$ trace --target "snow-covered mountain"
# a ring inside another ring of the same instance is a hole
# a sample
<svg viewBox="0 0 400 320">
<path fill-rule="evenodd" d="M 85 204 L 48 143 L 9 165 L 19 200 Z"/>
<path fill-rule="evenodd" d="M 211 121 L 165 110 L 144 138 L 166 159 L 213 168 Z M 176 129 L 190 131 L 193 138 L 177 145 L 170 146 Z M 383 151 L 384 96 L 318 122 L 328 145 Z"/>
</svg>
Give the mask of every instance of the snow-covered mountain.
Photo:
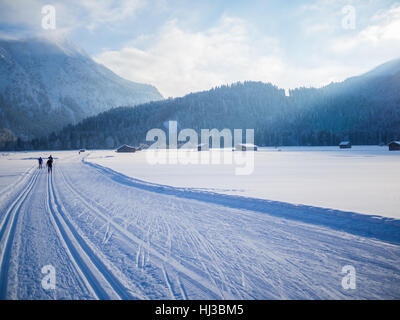
<svg viewBox="0 0 400 320">
<path fill-rule="evenodd" d="M 8 128 L 18 137 L 27 138 L 45 135 L 66 125 L 75 123 L 87 117 L 117 106 L 134 105 L 163 98 L 155 87 L 145 84 L 135 83 L 121 78 L 105 67 L 95 62 L 81 49 L 65 38 L 50 39 L 46 38 L 36 38 L 27 40 L 0 40 L 0 129 Z"/>
</svg>

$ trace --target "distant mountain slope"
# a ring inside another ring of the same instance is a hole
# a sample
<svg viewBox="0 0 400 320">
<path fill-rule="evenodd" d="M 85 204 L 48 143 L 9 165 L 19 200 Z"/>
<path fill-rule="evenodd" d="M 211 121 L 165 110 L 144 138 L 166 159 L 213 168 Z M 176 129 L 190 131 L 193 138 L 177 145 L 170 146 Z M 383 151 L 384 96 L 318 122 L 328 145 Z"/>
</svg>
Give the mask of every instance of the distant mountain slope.
<svg viewBox="0 0 400 320">
<path fill-rule="evenodd" d="M 383 64 L 360 76 L 350 78 L 340 83 L 333 83 L 318 90 L 312 89 L 295 90 L 291 92 L 292 103 L 301 106 L 303 110 L 301 121 L 297 121 L 295 127 L 300 128 L 312 125 L 312 129 L 320 134 L 327 135 L 332 132 L 344 139 L 351 139 L 354 143 L 371 144 L 385 143 L 400 137 L 400 58 Z"/>
<path fill-rule="evenodd" d="M 66 39 L 46 39 L 41 38 L 21 41 L 11 40 L 0 40 L 0 128 L 10 129 L 17 137 L 30 138 L 47 134 L 68 124 L 78 122 L 86 117 L 94 115 L 111 108 L 123 105 L 134 105 L 154 100 L 159 100 L 163 98 L 156 88 L 150 85 L 135 83 L 121 78 L 105 67 L 95 62 L 82 50 Z"/>
<path fill-rule="evenodd" d="M 68 126 L 58 133 L 39 140 L 25 142 L 20 140 L 9 145 L 8 148 L 21 149 L 55 148 L 64 149 L 85 147 L 90 148 L 112 148 L 124 143 L 136 145 L 145 141 L 146 132 L 153 128 L 165 129 L 164 125 L 167 120 L 177 120 L 181 128 L 194 128 L 199 134 L 201 129 L 223 128 L 238 129 L 255 128 L 255 144 L 268 146 L 283 145 L 336 145 L 343 139 L 349 139 L 355 144 L 370 144 L 387 143 L 392 140 L 400 138 L 400 60 L 396 60 L 357 77 L 350 78 L 340 83 L 333 83 L 320 89 L 310 88 L 300 88 L 290 91 L 290 97 L 286 96 L 283 90 L 272 85 L 259 82 L 248 82 L 219 87 L 207 91 L 190 94 L 183 97 L 144 104 L 133 108 L 127 107 L 114 109 L 89 118 L 74 126 Z"/>
</svg>

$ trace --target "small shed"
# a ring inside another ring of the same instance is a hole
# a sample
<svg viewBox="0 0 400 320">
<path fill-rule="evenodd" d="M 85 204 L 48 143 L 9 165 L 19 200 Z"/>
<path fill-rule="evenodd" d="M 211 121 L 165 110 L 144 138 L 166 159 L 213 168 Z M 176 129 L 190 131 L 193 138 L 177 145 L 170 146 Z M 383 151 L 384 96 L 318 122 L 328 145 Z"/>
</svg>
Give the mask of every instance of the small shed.
<svg viewBox="0 0 400 320">
<path fill-rule="evenodd" d="M 136 152 L 136 148 L 132 146 L 124 145 L 120 146 L 116 151 L 116 152 L 123 153 L 132 153 Z"/>
<path fill-rule="evenodd" d="M 257 145 L 246 143 L 244 144 L 236 144 L 235 146 L 235 150 L 238 151 L 257 151 L 258 149 Z"/>
<path fill-rule="evenodd" d="M 389 148 L 389 151 L 400 151 L 400 141 L 393 141 L 388 144 Z"/>
<path fill-rule="evenodd" d="M 353 146 L 352 145 L 350 141 L 342 141 L 339 145 L 340 148 L 343 149 L 349 149 Z"/>
<path fill-rule="evenodd" d="M 86 151 L 85 149 L 80 149 L 79 152 L 82 153 Z"/>
<path fill-rule="evenodd" d="M 209 149 L 209 145 L 205 143 L 203 143 L 198 145 L 197 146 L 197 151 L 208 151 Z"/>
</svg>

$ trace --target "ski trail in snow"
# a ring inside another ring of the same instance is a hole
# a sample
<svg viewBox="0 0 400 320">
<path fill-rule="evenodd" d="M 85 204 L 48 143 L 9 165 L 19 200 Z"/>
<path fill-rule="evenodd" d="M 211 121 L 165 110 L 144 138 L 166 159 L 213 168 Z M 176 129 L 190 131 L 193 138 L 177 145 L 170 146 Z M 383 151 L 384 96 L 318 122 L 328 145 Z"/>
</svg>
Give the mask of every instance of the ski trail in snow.
<svg viewBox="0 0 400 320">
<path fill-rule="evenodd" d="M 106 229 L 103 237 L 103 244 L 107 244 L 108 242 L 111 238 L 113 234 L 113 230 L 110 229 L 110 224 L 108 223 L 105 224 Z"/>
<path fill-rule="evenodd" d="M 24 182 L 25 182 L 25 180 L 30 178 L 33 172 L 37 166 L 35 165 L 32 166 L 22 173 L 21 173 L 19 178 L 11 184 L 1 190 L 0 191 L 0 199 L 4 197 L 7 194 L 15 192 L 18 186 Z"/>
<path fill-rule="evenodd" d="M 59 171 L 68 189 L 78 197 L 85 206 L 91 209 L 91 211 L 97 214 L 97 216 L 103 218 L 108 223 L 114 227 L 114 230 L 118 231 L 121 235 L 121 240 L 130 245 L 134 243 L 139 246 L 136 258 L 136 262 L 137 266 L 143 268 L 144 249 L 162 261 L 162 263 L 167 263 L 178 272 L 183 273 L 185 277 L 195 282 L 198 286 L 203 287 L 207 290 L 213 292 L 217 297 L 224 298 L 234 298 L 229 292 L 225 292 L 214 283 L 216 282 L 211 283 L 192 270 L 188 269 L 177 260 L 156 250 L 156 249 L 150 246 L 148 242 L 141 239 L 128 231 L 122 226 L 111 219 L 113 218 L 108 217 L 98 209 L 88 202 L 90 201 L 84 198 L 80 193 L 73 188 L 61 171 Z M 165 269 L 161 264 L 160 268 L 164 273 Z"/>
<path fill-rule="evenodd" d="M 125 237 L 124 242 L 127 242 L 126 238 L 128 238 L 127 244 L 131 244 L 132 240 L 136 244 L 138 244 L 139 250 L 138 248 L 136 259 L 136 265 L 141 269 L 143 268 L 143 264 L 145 252 L 143 251 L 146 249 L 162 261 L 169 264 L 173 268 L 183 273 L 187 277 L 199 285 L 204 287 L 212 292 L 217 296 L 222 297 L 225 295 L 229 296 L 226 292 L 225 294 L 216 286 L 210 286 L 203 278 L 192 271 L 185 268 L 177 261 L 157 251 L 151 247 L 147 241 L 144 241 L 138 238 L 123 227 L 116 223 L 110 218 L 106 216 L 99 210 L 92 205 L 78 192 L 77 192 L 67 180 L 61 171 L 61 176 L 63 177 L 65 184 L 69 189 L 73 193 L 88 207 L 99 216 L 109 223 L 114 226 L 115 230 L 120 231 Z M 164 274 L 165 270 L 164 265 L 160 266 L 160 267 Z"/>
<path fill-rule="evenodd" d="M 14 235 L 20 213 L 20 209 L 22 205 L 33 188 L 37 180 L 40 171 L 36 171 L 31 177 L 21 192 L 12 203 L 9 208 L 6 212 L 0 225 L 0 295 L 0 299 L 5 299 L 7 295 L 7 289 L 9 262 Z"/>
<path fill-rule="evenodd" d="M 126 289 L 107 268 L 85 241 L 78 233 L 67 219 L 62 207 L 59 203 L 55 194 L 53 183 L 53 176 L 49 174 L 48 181 L 48 199 L 49 211 L 51 214 L 54 225 L 63 241 L 66 250 L 78 269 L 81 276 L 92 290 L 91 291 L 100 299 L 133 299 Z"/>
<path fill-rule="evenodd" d="M 165 185 L 153 183 L 130 177 L 106 167 L 87 160 L 89 154 L 80 161 L 86 166 L 96 170 L 109 179 L 123 185 L 147 191 L 166 196 L 174 196 L 178 198 L 191 199 L 216 205 L 222 205 L 235 209 L 250 210 L 296 221 L 318 225 L 364 237 L 368 237 L 393 243 L 400 244 L 400 234 L 398 231 L 400 227 L 400 220 L 381 216 L 369 215 L 353 212 L 347 212 L 333 209 L 294 204 L 276 201 L 241 196 L 222 194 L 209 191 L 201 191 L 189 188 L 181 188 Z"/>
<path fill-rule="evenodd" d="M 162 270 L 165 280 L 166 285 L 170 294 L 171 299 L 175 299 L 176 298 L 173 292 L 170 279 L 169 278 L 167 272 L 165 268 L 165 265 L 163 265 Z"/>
<path fill-rule="evenodd" d="M 188 297 L 183 285 L 182 285 L 180 277 L 178 275 L 177 279 L 177 283 L 181 294 L 183 300 L 188 300 Z"/>
<path fill-rule="evenodd" d="M 218 290 L 217 296 L 223 298 L 235 297 L 244 298 L 258 298 L 260 294 L 256 288 L 261 285 L 265 297 L 289 299 L 295 296 L 307 299 L 347 297 L 345 293 L 341 292 L 340 281 L 340 263 L 364 263 L 374 269 L 372 265 L 382 265 L 395 279 L 399 278 L 398 268 L 393 265 L 393 261 L 384 266 L 379 258 L 375 260 L 373 252 L 379 252 L 378 247 L 382 245 L 393 251 L 395 257 L 398 250 L 398 245 L 384 244 L 378 240 L 359 237 L 358 232 L 347 234 L 340 230 L 333 230 L 337 227 L 329 228 L 330 223 L 355 222 L 364 223 L 363 217 L 358 216 L 352 221 L 353 214 L 339 213 L 326 218 L 326 210 L 321 210 L 325 225 L 303 223 L 302 217 L 307 215 L 305 221 L 318 221 L 320 212 L 311 207 L 309 212 L 303 212 L 306 208 L 274 204 L 274 208 L 267 201 L 265 207 L 251 206 L 247 210 L 241 205 L 234 208 L 226 203 L 231 197 L 223 195 L 224 203 L 220 203 L 218 194 L 216 203 L 209 195 L 203 202 L 201 197 L 192 197 L 192 191 L 186 192 L 172 187 L 139 185 L 141 182 L 133 178 L 125 177 L 111 170 L 96 165 L 91 167 L 98 171 L 99 177 L 93 180 L 110 187 L 126 191 L 126 197 L 130 194 L 140 194 L 140 213 L 132 215 L 131 223 L 140 234 L 145 234 L 144 226 L 149 223 L 157 227 L 159 241 L 152 241 L 152 246 L 167 257 L 178 260 L 181 264 L 200 275 L 210 285 Z M 373 221 L 377 228 L 386 228 L 387 236 L 390 228 L 399 230 L 396 223 L 388 219 L 384 221 Z M 286 219 L 286 209 L 298 215 L 296 219 Z M 175 269 L 178 273 L 172 275 L 176 287 L 180 272 Z M 97 208 L 104 201 L 89 201 Z M 272 215 L 268 215 L 268 207 L 275 211 Z M 278 208 L 282 213 L 281 217 L 275 214 Z M 253 199 L 243 199 L 247 205 Z M 182 261 L 189 253 L 190 260 Z M 367 224 L 374 219 L 366 217 Z M 331 269 L 337 265 L 337 274 Z M 168 232 L 173 222 L 173 232 Z M 392 235 L 387 238 L 395 239 L 396 235 Z M 163 213 L 152 215 L 152 211 Z M 214 229 L 213 223 L 220 227 Z M 368 277 L 373 277 L 370 270 Z M 229 258 L 234 259 L 230 265 Z M 107 209 L 99 209 L 104 213 Z M 244 258 L 241 262 L 237 257 Z M 233 197 L 236 202 L 240 199 Z M 210 233 L 206 228 L 211 228 Z"/>
<path fill-rule="evenodd" d="M 105 171 L 82 163 L 81 157 L 59 158 L 51 176 L 44 172 L 33 172 L 31 176 L 22 178 L 0 200 L 1 211 L 0 222 L 0 297 L 13 298 L 30 298 L 133 299 L 335 299 L 400 298 L 400 249 L 399 245 L 336 230 L 323 226 L 286 218 L 275 214 L 269 215 L 270 203 L 265 207 L 247 207 L 248 199 L 245 204 L 234 208 L 217 197 L 217 203 L 210 198 L 193 197 L 189 189 L 189 197 L 171 187 L 166 194 L 155 188 L 144 188 Z M 42 290 L 40 268 L 49 263 L 55 265 L 60 283 L 54 296 Z M 348 264 L 354 265 L 357 270 L 357 290 L 353 292 L 341 290 L 341 267 Z M 320 213 L 301 207 L 297 209 L 290 207 L 293 213 L 315 215 Z M 383 223 L 376 221 L 377 226 L 388 225 L 388 221 Z M 395 224 L 390 224 L 388 231 L 395 230 Z M 281 206 L 280 210 L 286 213 L 287 206 Z M 279 209 L 275 203 L 275 212 Z"/>
</svg>

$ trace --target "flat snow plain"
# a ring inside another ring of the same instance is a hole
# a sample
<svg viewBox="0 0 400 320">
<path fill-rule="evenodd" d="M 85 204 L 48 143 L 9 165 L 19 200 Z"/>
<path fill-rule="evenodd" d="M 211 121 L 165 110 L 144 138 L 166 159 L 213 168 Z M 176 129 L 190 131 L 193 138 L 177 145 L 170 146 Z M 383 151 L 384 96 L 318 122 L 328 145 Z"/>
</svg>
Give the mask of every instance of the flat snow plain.
<svg viewBox="0 0 400 320">
<path fill-rule="evenodd" d="M 326 148 L 263 150 L 256 153 L 254 174 L 247 176 L 234 176 L 234 165 L 148 165 L 144 151 L 133 154 L 117 154 L 111 151 L 90 151 L 80 155 L 76 152 L 51 152 L 55 160 L 54 172 L 49 176 L 45 170 L 37 170 L 35 157 L 47 157 L 49 153 L 3 153 L 0 157 L 0 299 L 383 299 L 400 299 L 400 220 L 395 219 L 400 154 L 387 152 L 379 147 L 356 147 L 346 151 Z M 342 286 L 342 267 L 352 265 L 356 271 L 356 288 L 345 290 Z M 56 288 L 50 291 L 42 286 L 42 267 L 52 265 L 56 273 Z"/>
<path fill-rule="evenodd" d="M 338 149 L 338 147 L 302 147 L 260 148 L 254 155 L 254 172 L 248 175 L 235 175 L 235 168 L 243 165 L 236 165 L 234 161 L 232 165 L 218 164 L 171 164 L 149 164 L 145 151 L 132 154 L 118 154 L 112 151 L 94 152 L 88 157 L 89 161 L 108 167 L 125 175 L 142 180 L 175 187 L 192 188 L 200 190 L 300 204 L 389 217 L 400 219 L 400 152 L 390 152 L 386 146 L 353 146 L 353 149 Z M 185 153 L 178 153 L 178 157 L 185 158 Z"/>
</svg>

